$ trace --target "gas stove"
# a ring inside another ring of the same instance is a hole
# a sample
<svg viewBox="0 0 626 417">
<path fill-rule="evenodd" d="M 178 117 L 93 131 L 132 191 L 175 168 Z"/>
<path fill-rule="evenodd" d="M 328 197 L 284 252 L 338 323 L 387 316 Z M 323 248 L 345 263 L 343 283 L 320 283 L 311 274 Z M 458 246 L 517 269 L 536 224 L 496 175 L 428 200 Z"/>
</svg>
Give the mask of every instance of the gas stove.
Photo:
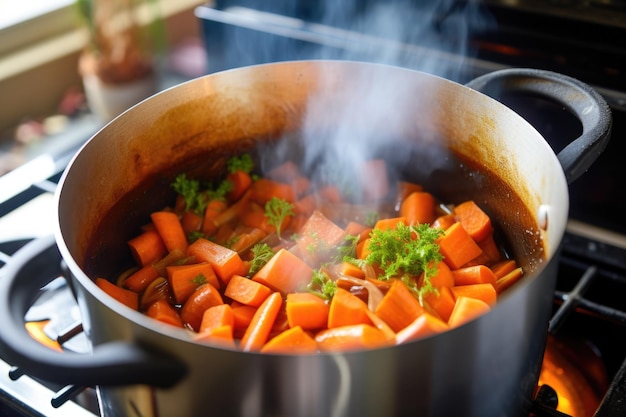
<svg viewBox="0 0 626 417">
<path fill-rule="evenodd" d="M 486 72 L 513 66 L 549 69 L 579 78 L 597 88 L 609 103 L 614 115 L 613 137 L 605 152 L 589 171 L 570 186 L 570 219 L 563 241 L 548 349 L 532 411 L 534 416 L 619 416 L 626 414 L 626 344 L 625 340 L 626 308 L 622 300 L 626 294 L 626 195 L 622 191 L 626 170 L 622 160 L 626 154 L 626 79 L 624 66 L 626 51 L 620 43 L 626 36 L 626 4 L 618 0 L 581 2 L 568 0 L 549 3 L 527 0 L 515 2 L 488 1 L 482 5 L 489 15 L 482 30 L 467 28 L 467 55 L 459 55 L 459 50 L 436 45 L 450 35 L 440 30 L 430 43 L 378 32 L 375 25 L 353 25 L 355 21 L 368 24 L 367 9 L 380 7 L 383 2 L 375 0 L 350 2 L 341 13 L 355 13 L 358 19 L 340 20 L 329 16 L 319 2 L 260 2 L 231 0 L 200 7 L 195 12 L 203 27 L 211 72 L 236 67 L 273 61 L 316 58 L 353 59 L 387 62 L 429 72 L 463 83 Z M 0 200 L 0 267 L 16 258 L 31 254 L 40 263 L 62 263 L 51 234 L 53 219 L 41 215 L 54 212 L 54 192 L 62 172 L 76 148 L 53 156 L 46 178 L 35 178 L 21 191 Z M 0 360 L 0 416 L 98 416 L 97 387 L 60 387 L 22 375 L 19 370 Z M 52 348 L 88 352 L 89 342 L 80 331 L 80 317 L 76 316 L 75 303 L 63 276 L 53 278 L 26 317 L 34 333 Z M 529 100 L 505 102 L 536 126 L 557 152 L 580 131 L 567 112 L 548 103 Z M 469 5 L 460 0 L 433 8 L 435 29 L 443 27 Z M 43 218 L 41 225 L 29 227 L 35 218 Z M 411 8 L 411 1 L 399 1 L 400 6 Z M 372 53 L 379 48 L 388 52 L 382 56 Z"/>
</svg>

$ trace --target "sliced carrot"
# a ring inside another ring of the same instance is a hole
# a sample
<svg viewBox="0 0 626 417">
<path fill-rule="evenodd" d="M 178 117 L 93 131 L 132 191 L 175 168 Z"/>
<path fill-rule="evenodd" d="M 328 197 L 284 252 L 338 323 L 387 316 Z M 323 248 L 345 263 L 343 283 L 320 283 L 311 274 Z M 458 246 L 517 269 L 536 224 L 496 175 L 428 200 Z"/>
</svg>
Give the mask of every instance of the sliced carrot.
<svg viewBox="0 0 626 417">
<path fill-rule="evenodd" d="M 305 292 L 299 292 L 297 293 L 288 293 L 286 299 L 286 313 L 289 326 L 294 327 L 298 326 L 304 329 L 319 329 L 327 327 L 329 312 L 329 305 L 321 298 L 311 293 Z"/>
<path fill-rule="evenodd" d="M 226 211 L 228 207 L 227 203 L 223 200 L 219 199 L 213 199 L 208 203 L 204 213 L 203 220 L 202 228 L 201 230 L 204 235 L 209 236 L 213 234 L 218 227 L 218 225 L 215 220 Z"/>
<path fill-rule="evenodd" d="M 511 259 L 507 259 L 499 262 L 491 266 L 491 268 L 497 279 L 499 279 L 503 277 L 510 272 L 517 268 L 517 264 L 515 260 Z"/>
<path fill-rule="evenodd" d="M 448 330 L 448 325 L 440 319 L 428 313 L 424 313 L 418 317 L 411 323 L 399 332 L 396 334 L 396 338 L 395 340 L 396 344 L 401 344 L 410 341 L 430 336 Z"/>
<path fill-rule="evenodd" d="M 296 202 L 296 194 L 292 186 L 286 183 L 279 182 L 264 178 L 260 178 L 254 182 L 250 188 L 251 192 L 250 198 L 259 204 L 263 206 L 274 197 L 284 200 L 290 203 Z"/>
<path fill-rule="evenodd" d="M 139 300 L 138 294 L 135 292 L 118 286 L 112 283 L 104 278 L 99 277 L 95 279 L 96 285 L 106 293 L 113 298 L 119 302 L 135 310 L 138 310 Z"/>
<path fill-rule="evenodd" d="M 245 272 L 245 267 L 242 260 L 237 252 L 203 238 L 201 238 L 190 244 L 187 253 L 190 256 L 194 256 L 198 261 L 210 263 L 219 279 L 223 284 L 227 284 L 231 277 L 236 274 L 242 276 Z"/>
<path fill-rule="evenodd" d="M 167 250 L 161 238 L 155 228 L 144 232 L 130 240 L 128 242 L 133 258 L 141 267 L 155 262 L 163 257 L 167 254 Z"/>
<path fill-rule="evenodd" d="M 382 159 L 365 160 L 361 165 L 357 175 L 361 183 L 361 190 L 366 201 L 377 201 L 386 197 L 389 193 L 390 188 L 386 162 Z"/>
<path fill-rule="evenodd" d="M 154 266 L 149 264 L 142 267 L 127 277 L 122 283 L 123 287 L 136 292 L 139 293 L 145 289 L 152 281 L 159 277 L 159 273 Z"/>
<path fill-rule="evenodd" d="M 464 267 L 451 271 L 454 278 L 454 285 L 459 286 L 474 284 L 480 284 L 487 283 L 492 285 L 496 285 L 496 276 L 490 268 L 484 265 L 476 265 L 474 266 Z"/>
<path fill-rule="evenodd" d="M 496 289 L 499 294 L 510 287 L 522 278 L 523 274 L 523 271 L 521 267 L 518 267 L 513 270 L 497 280 L 496 285 Z"/>
<path fill-rule="evenodd" d="M 500 261 L 502 256 L 493 236 L 493 234 L 489 234 L 486 238 L 477 243 L 483 252 L 476 258 L 469 263 L 479 265 L 486 265 L 488 266 Z"/>
<path fill-rule="evenodd" d="M 358 222 L 354 221 L 349 221 L 344 230 L 345 230 L 346 235 L 357 236 L 361 236 L 364 232 L 372 230 L 370 228 Z"/>
<path fill-rule="evenodd" d="M 456 216 L 453 212 L 449 214 L 445 214 L 436 218 L 433 222 L 432 221 L 431 227 L 445 230 L 449 228 L 453 224 L 457 222 Z"/>
<path fill-rule="evenodd" d="M 397 229 L 397 225 L 400 223 L 407 225 L 409 224 L 404 216 L 399 216 L 401 217 L 397 217 L 389 218 L 379 219 L 374 226 L 373 230 L 393 230 Z"/>
<path fill-rule="evenodd" d="M 391 344 L 395 341 L 396 334 L 390 326 L 373 312 L 368 309 L 367 314 L 373 326 L 380 330 L 383 334 L 388 342 Z"/>
<path fill-rule="evenodd" d="M 321 351 L 341 351 L 361 349 L 369 349 L 381 347 L 390 344 L 383 332 L 374 326 L 366 324 L 354 324 L 345 326 L 326 329 L 319 332 L 314 336 L 318 346 Z"/>
<path fill-rule="evenodd" d="M 451 291 L 450 287 L 441 287 L 436 294 L 434 293 L 429 293 L 424 296 L 424 301 L 443 321 L 447 322 L 450 316 L 455 304 L 455 298 Z"/>
<path fill-rule="evenodd" d="M 341 274 L 358 278 L 363 279 L 365 278 L 365 273 L 363 269 L 349 262 L 343 261 L 339 266 L 339 271 Z"/>
<path fill-rule="evenodd" d="M 403 200 L 410 194 L 414 192 L 419 192 L 423 191 L 423 187 L 419 184 L 412 182 L 401 180 L 397 182 L 396 189 L 397 189 L 396 204 L 396 208 L 398 211 Z"/>
<path fill-rule="evenodd" d="M 258 282 L 239 275 L 233 275 L 225 289 L 224 295 L 243 304 L 258 307 L 272 292 L 270 288 Z"/>
<path fill-rule="evenodd" d="M 210 331 L 216 328 L 224 326 L 230 326 L 232 335 L 232 329 L 235 324 L 235 318 L 232 307 L 227 304 L 221 304 L 210 307 L 204 311 L 198 332 L 200 333 Z"/>
<path fill-rule="evenodd" d="M 151 219 L 163 242 L 168 251 L 172 251 L 178 249 L 184 252 L 187 248 L 188 244 L 185 232 L 182 226 L 180 219 L 176 213 L 169 211 L 159 211 L 151 213 Z"/>
<path fill-rule="evenodd" d="M 258 307 L 249 306 L 233 302 L 231 306 L 234 318 L 234 329 L 243 329 L 247 328 L 251 321 Z"/>
<path fill-rule="evenodd" d="M 264 208 L 254 202 L 247 211 L 241 215 L 241 222 L 247 226 L 257 228 L 262 230 L 268 234 L 276 232 L 276 227 L 270 224 L 269 219 L 266 215 Z M 282 225 L 283 229 L 287 227 L 289 223 L 291 216 L 287 216 L 283 219 L 283 223 Z"/>
<path fill-rule="evenodd" d="M 253 182 L 252 178 L 249 173 L 242 170 L 237 170 L 226 175 L 226 180 L 232 184 L 231 190 L 227 193 L 226 198 L 228 201 L 232 202 L 236 201 L 243 196 L 243 195 L 251 186 Z"/>
<path fill-rule="evenodd" d="M 357 296 L 342 288 L 337 288 L 336 292 L 331 300 L 329 308 L 327 327 L 331 328 L 357 324 L 372 324 L 367 314 L 368 308 L 367 304 Z"/>
<path fill-rule="evenodd" d="M 218 290 L 210 284 L 206 283 L 199 287 L 188 299 L 182 307 L 181 312 L 181 318 L 183 322 L 197 332 L 200 326 L 204 312 L 209 308 L 213 306 L 223 304 L 223 300 Z"/>
<path fill-rule="evenodd" d="M 302 354 L 313 353 L 317 352 L 317 343 L 301 326 L 295 326 L 284 331 L 267 342 L 261 349 L 261 353 L 298 353 Z"/>
<path fill-rule="evenodd" d="M 294 206 L 293 211 L 296 215 L 300 214 L 309 216 L 314 211 L 316 207 L 316 202 L 314 194 L 309 194 L 294 202 Z"/>
<path fill-rule="evenodd" d="M 240 342 L 240 346 L 243 351 L 259 351 L 267 341 L 275 321 L 283 302 L 281 294 L 277 291 L 268 296 L 265 300 L 258 308 L 253 317 Z"/>
<path fill-rule="evenodd" d="M 345 231 L 340 227 L 329 219 L 321 212 L 316 210 L 311 215 L 307 221 L 302 227 L 296 239 L 296 243 L 304 261 L 310 265 L 315 265 L 328 259 L 331 254 L 331 250 L 337 247 L 343 240 L 345 236 Z"/>
<path fill-rule="evenodd" d="M 408 195 L 402 202 L 400 208 L 400 215 L 406 218 L 407 224 L 414 225 L 425 223 L 431 224 L 435 219 L 435 200 L 432 194 L 423 191 L 421 192 L 414 192 Z"/>
<path fill-rule="evenodd" d="M 477 284 L 463 285 L 452 287 L 451 290 L 453 295 L 457 301 L 460 296 L 469 297 L 482 300 L 490 306 L 494 306 L 497 300 L 497 295 L 495 287 L 491 284 L 487 283 Z"/>
<path fill-rule="evenodd" d="M 175 299 L 178 304 L 184 304 L 191 294 L 200 286 L 205 283 L 209 283 L 215 287 L 220 289 L 220 283 L 211 265 L 207 262 L 201 262 L 201 263 L 185 265 L 175 265 L 166 267 L 169 284 Z"/>
<path fill-rule="evenodd" d="M 225 347 L 231 348 L 235 348 L 236 346 L 234 338 L 234 331 L 232 326 L 228 325 L 224 325 L 216 327 L 200 332 L 195 336 L 195 340 L 201 342 L 211 344 L 216 344 Z"/>
<path fill-rule="evenodd" d="M 199 215 L 195 212 L 191 210 L 185 210 L 182 214 L 180 219 L 182 227 L 186 234 L 199 231 L 202 229 L 203 221 L 203 216 Z"/>
<path fill-rule="evenodd" d="M 179 314 L 177 310 L 173 306 L 163 299 L 161 299 L 152 303 L 147 309 L 145 314 L 150 317 L 164 323 L 177 327 L 184 327 L 183 323 Z"/>
<path fill-rule="evenodd" d="M 412 322 L 420 315 L 424 313 L 424 310 L 415 297 L 401 280 L 395 280 L 377 307 L 375 313 L 391 327 L 396 332 L 398 332 L 407 326 Z"/>
<path fill-rule="evenodd" d="M 370 238 L 366 238 L 358 243 L 356 249 L 356 255 L 357 259 L 366 259 L 370 252 L 369 247 L 371 240 Z"/>
<path fill-rule="evenodd" d="M 295 292 L 304 291 L 311 280 L 313 270 L 303 261 L 289 251 L 282 248 L 252 277 L 253 280 L 267 286 L 274 291 L 278 291 L 284 294 Z"/>
<path fill-rule="evenodd" d="M 457 327 L 470 321 L 490 311 L 490 308 L 488 304 L 481 300 L 469 297 L 461 296 L 456 300 L 455 306 L 448 321 L 448 326 L 451 328 Z"/>
<path fill-rule="evenodd" d="M 239 233 L 235 241 L 230 245 L 230 249 L 234 250 L 241 255 L 245 253 L 257 243 L 264 239 L 268 235 L 265 231 L 258 228 L 253 228 L 244 233 Z"/>
<path fill-rule="evenodd" d="M 444 231 L 444 236 L 438 240 L 440 254 L 444 255 L 444 262 L 452 269 L 457 269 L 479 256 L 483 252 L 471 237 L 459 223 L 455 223 Z"/>
<path fill-rule="evenodd" d="M 476 242 L 480 242 L 492 233 L 493 229 L 490 218 L 474 201 L 470 200 L 457 205 L 454 209 L 454 212 L 463 227 Z"/>
</svg>

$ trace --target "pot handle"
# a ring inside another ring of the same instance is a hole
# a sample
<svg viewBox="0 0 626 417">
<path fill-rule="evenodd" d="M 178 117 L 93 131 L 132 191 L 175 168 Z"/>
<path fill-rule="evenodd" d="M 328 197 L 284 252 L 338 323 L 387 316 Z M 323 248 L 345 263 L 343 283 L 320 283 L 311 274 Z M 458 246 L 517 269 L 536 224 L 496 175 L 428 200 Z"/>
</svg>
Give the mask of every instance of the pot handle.
<svg viewBox="0 0 626 417">
<path fill-rule="evenodd" d="M 557 155 L 566 177 L 568 184 L 572 182 L 585 172 L 603 151 L 608 143 L 610 136 L 612 124 L 612 116 L 610 108 L 601 95 L 594 89 L 581 81 L 562 74 L 544 70 L 523 68 L 514 68 L 490 72 L 467 83 L 466 86 L 497 99 L 504 94 L 519 93 L 529 93 L 550 99 L 562 105 L 576 116 L 582 124 L 583 130 L 581 135 L 560 151 Z"/>
<path fill-rule="evenodd" d="M 16 365 L 26 374 L 52 382 L 85 386 L 105 385 L 112 386 L 143 384 L 164 388 L 175 385 L 186 373 L 186 367 L 179 361 L 161 352 L 156 352 L 128 342 L 111 342 L 94 347 L 93 352 L 89 354 L 69 352 L 57 352 L 39 343 L 28 334 L 24 325 L 24 317 L 41 287 L 62 274 L 61 257 L 52 235 L 33 240 L 15 253 L 9 261 L 0 271 L 0 317 L 4 318 L 0 330 L 0 350 L 3 359 L 12 364 Z M 51 256 L 59 262 L 50 262 Z"/>
</svg>

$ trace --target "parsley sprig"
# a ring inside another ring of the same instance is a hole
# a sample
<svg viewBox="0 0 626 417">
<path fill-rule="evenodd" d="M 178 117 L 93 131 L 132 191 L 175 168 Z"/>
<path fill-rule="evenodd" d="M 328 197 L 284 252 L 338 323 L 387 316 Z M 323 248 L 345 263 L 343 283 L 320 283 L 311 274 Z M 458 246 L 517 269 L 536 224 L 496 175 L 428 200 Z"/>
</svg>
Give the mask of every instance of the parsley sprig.
<svg viewBox="0 0 626 417">
<path fill-rule="evenodd" d="M 249 275 L 252 276 L 266 264 L 275 254 L 271 247 L 266 243 L 257 243 L 251 248 L 251 252 L 253 256 L 250 264 Z"/>
<path fill-rule="evenodd" d="M 285 200 L 276 197 L 272 197 L 265 205 L 265 215 L 268 219 L 268 223 L 276 228 L 276 232 L 279 240 L 281 236 L 282 226 L 287 216 L 293 216 L 294 214 L 293 210 L 294 206 L 290 203 Z"/>
<path fill-rule="evenodd" d="M 326 300 L 330 300 L 334 295 L 337 289 L 337 285 L 326 273 L 321 270 L 314 270 L 311 281 L 307 287 L 310 292 Z"/>
</svg>

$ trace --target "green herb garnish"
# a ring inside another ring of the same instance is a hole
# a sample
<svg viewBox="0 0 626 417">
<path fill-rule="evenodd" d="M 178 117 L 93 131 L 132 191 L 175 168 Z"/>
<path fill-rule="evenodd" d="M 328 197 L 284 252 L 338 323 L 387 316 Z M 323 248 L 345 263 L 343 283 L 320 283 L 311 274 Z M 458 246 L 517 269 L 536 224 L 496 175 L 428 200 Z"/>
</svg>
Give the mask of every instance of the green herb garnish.
<svg viewBox="0 0 626 417">
<path fill-rule="evenodd" d="M 326 300 L 331 299 L 334 295 L 337 289 L 336 283 L 330 279 L 328 275 L 320 270 L 314 270 L 312 276 L 311 283 L 307 287 L 310 292 Z"/>
<path fill-rule="evenodd" d="M 253 258 L 250 263 L 250 267 L 249 274 L 251 276 L 255 274 L 259 270 L 273 257 L 275 253 L 269 245 L 265 243 L 257 243 L 250 249 L 253 256 Z"/>
<path fill-rule="evenodd" d="M 287 216 L 293 216 L 294 214 L 293 210 L 294 206 L 290 203 L 285 200 L 276 197 L 272 197 L 265 205 L 265 215 L 268 219 L 268 223 L 276 228 L 277 235 L 279 239 L 282 228 L 283 222 Z"/>
<path fill-rule="evenodd" d="M 237 171 L 242 171 L 248 173 L 250 173 L 254 167 L 254 162 L 249 154 L 244 154 L 240 156 L 235 156 L 229 159 L 227 164 L 227 168 L 229 173 L 233 173 Z"/>
<path fill-rule="evenodd" d="M 177 176 L 171 185 L 174 190 L 175 191 L 182 196 L 185 203 L 185 210 L 192 210 L 200 214 L 202 214 L 200 210 L 207 206 L 203 203 L 204 197 L 200 191 L 200 181 L 187 178 L 186 174 L 182 173 Z"/>
</svg>

